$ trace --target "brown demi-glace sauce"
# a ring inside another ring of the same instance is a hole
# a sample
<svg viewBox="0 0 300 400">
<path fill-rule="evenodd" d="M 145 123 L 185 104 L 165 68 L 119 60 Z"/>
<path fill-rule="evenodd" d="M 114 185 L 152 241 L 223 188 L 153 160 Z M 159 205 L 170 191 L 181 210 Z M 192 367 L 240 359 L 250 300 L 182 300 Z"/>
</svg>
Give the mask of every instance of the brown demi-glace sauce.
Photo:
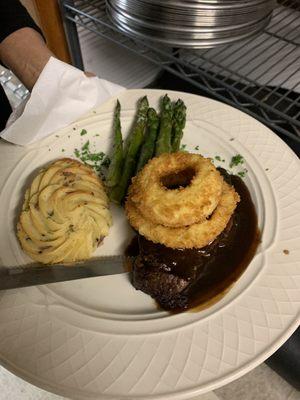
<svg viewBox="0 0 300 400">
<path fill-rule="evenodd" d="M 149 270 L 159 268 L 165 273 L 169 273 L 182 278 L 188 282 L 187 286 L 180 293 L 184 300 L 180 307 L 169 307 L 168 303 L 163 304 L 157 299 L 161 307 L 176 312 L 188 309 L 201 309 L 212 304 L 220 299 L 238 279 L 245 270 L 254 256 L 261 237 L 258 228 L 256 211 L 247 187 L 240 177 L 228 174 L 222 169 L 222 174 L 227 181 L 234 186 L 240 197 L 240 201 L 226 229 L 209 245 L 200 249 L 173 249 L 151 242 L 138 234 L 128 247 L 126 252 L 127 256 L 135 257 L 139 255 L 146 260 L 152 259 L 148 267 L 147 260 L 146 265 Z"/>
</svg>

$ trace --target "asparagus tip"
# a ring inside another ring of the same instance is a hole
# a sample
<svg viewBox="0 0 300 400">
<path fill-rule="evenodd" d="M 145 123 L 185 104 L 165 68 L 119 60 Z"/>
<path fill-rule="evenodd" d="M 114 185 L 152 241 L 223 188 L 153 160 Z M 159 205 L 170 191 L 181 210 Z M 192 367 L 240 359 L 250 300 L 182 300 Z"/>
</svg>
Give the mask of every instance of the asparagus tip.
<svg viewBox="0 0 300 400">
<path fill-rule="evenodd" d="M 146 95 L 140 99 L 140 103 L 143 103 L 144 102 L 148 104 L 148 99 Z"/>
</svg>

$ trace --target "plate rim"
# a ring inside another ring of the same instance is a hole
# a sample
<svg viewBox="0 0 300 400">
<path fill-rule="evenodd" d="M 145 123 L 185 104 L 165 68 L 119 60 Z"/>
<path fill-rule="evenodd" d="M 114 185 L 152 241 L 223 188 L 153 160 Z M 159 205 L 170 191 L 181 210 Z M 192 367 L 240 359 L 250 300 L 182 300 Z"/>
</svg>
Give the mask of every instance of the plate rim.
<svg viewBox="0 0 300 400">
<path fill-rule="evenodd" d="M 143 396 L 142 398 L 161 399 L 166 399 L 170 398 L 174 399 L 174 397 L 182 399 L 208 391 L 224 385 L 234 380 L 248 372 L 267 358 L 279 348 L 297 328 L 299 323 L 299 311 L 294 320 L 284 332 L 281 330 L 275 343 L 269 345 L 266 350 L 245 363 L 245 366 L 237 368 L 236 370 L 227 374 L 221 378 L 221 383 L 218 378 L 216 378 L 206 385 L 192 391 L 188 389 L 177 391 L 164 396 L 160 395 Z M 190 96 L 199 97 L 218 104 L 223 107 L 227 107 L 241 113 L 262 126 L 264 130 L 270 134 L 275 141 L 277 140 L 280 146 L 284 145 L 286 151 L 300 163 L 296 155 L 284 141 L 263 124 L 247 114 L 226 104 L 220 102 L 206 97 L 188 93 L 168 90 L 152 89 L 130 89 L 124 92 L 126 93 L 130 92 L 132 93 L 137 92 L 138 95 L 144 94 L 150 91 L 155 92 L 159 95 L 164 94 L 167 92 L 176 95 L 184 94 Z M 1 357 L 1 362 L 7 369 L 31 383 L 42 388 L 61 395 L 67 395 L 50 384 L 48 384 L 37 378 L 28 376 L 31 374 L 22 373 L 22 369 L 12 365 Z M 101 109 L 105 104 L 120 96 L 124 96 L 124 93 L 110 99 L 97 109 Z M 95 397 L 89 397 L 73 396 L 71 397 L 81 399 L 86 398 L 97 398 L 98 396 L 96 393 Z M 101 393 L 104 398 L 110 399 L 113 396 Z M 41 142 L 38 143 L 42 144 L 50 138 L 46 138 Z M 29 151 L 36 146 L 30 146 Z M 12 171 L 16 164 L 14 164 L 10 172 Z M 125 396 L 124 399 L 131 398 L 134 398 Z M 50 136 L 53 137 L 57 131 Z M 85 117 L 79 119 L 79 120 L 87 118 Z M 138 399 L 142 397 L 134 397 Z"/>
</svg>

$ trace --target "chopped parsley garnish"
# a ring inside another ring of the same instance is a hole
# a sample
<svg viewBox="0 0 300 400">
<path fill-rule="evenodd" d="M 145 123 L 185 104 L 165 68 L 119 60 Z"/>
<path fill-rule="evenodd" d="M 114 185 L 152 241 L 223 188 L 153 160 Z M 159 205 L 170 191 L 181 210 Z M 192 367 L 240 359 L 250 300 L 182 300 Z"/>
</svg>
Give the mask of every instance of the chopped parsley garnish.
<svg viewBox="0 0 300 400">
<path fill-rule="evenodd" d="M 219 156 L 215 156 L 215 158 L 217 161 L 221 161 L 221 157 Z"/>
<path fill-rule="evenodd" d="M 88 151 L 89 153 L 89 143 L 90 145 L 89 141 L 89 139 L 82 147 L 82 152 Z"/>
<path fill-rule="evenodd" d="M 81 137 L 82 136 L 87 134 L 87 130 L 86 129 L 82 129 L 80 133 Z"/>
<path fill-rule="evenodd" d="M 108 168 L 110 164 L 111 161 L 109 157 L 107 155 L 104 159 L 104 160 L 101 165 L 106 168 Z"/>
<path fill-rule="evenodd" d="M 180 150 L 183 151 L 186 149 L 187 145 L 186 144 L 183 144 L 180 146 Z"/>
<path fill-rule="evenodd" d="M 199 146 L 198 144 L 195 148 L 195 150 L 199 150 Z"/>
<path fill-rule="evenodd" d="M 102 161 L 105 156 L 105 153 L 101 152 L 97 153 L 90 153 L 90 152 L 87 154 L 86 161 L 93 161 L 97 162 L 98 161 Z"/>
<path fill-rule="evenodd" d="M 61 149 L 62 152 L 65 152 L 65 149 Z"/>
<path fill-rule="evenodd" d="M 234 156 L 233 156 L 230 163 L 230 168 L 234 168 L 232 167 L 237 166 L 244 163 L 244 159 L 242 155 L 238 154 Z"/>
<path fill-rule="evenodd" d="M 244 178 L 246 175 L 248 171 L 245 167 L 244 169 L 238 172 L 237 171 L 237 175 L 241 177 L 242 178 Z"/>
<path fill-rule="evenodd" d="M 74 151 L 74 155 L 78 158 L 84 163 L 90 166 L 96 170 L 98 172 L 103 173 L 102 169 L 104 168 L 108 168 L 110 161 L 110 160 L 106 155 L 104 152 L 95 152 L 91 151 L 90 146 L 90 144 L 89 140 L 82 146 L 81 150 L 77 149 L 77 147 Z"/>
</svg>

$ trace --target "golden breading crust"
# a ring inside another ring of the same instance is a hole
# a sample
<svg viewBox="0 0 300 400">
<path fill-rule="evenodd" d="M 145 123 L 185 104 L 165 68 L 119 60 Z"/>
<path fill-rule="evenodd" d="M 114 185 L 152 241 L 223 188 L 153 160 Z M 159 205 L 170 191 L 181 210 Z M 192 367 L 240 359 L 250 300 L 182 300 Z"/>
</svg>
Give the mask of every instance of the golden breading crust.
<svg viewBox="0 0 300 400">
<path fill-rule="evenodd" d="M 75 160 L 65 158 L 52 163 L 47 168 L 43 168 L 34 179 L 27 191 L 17 227 L 17 235 L 23 249 L 32 259 L 45 264 L 73 262 L 89 258 L 104 237 L 108 235 L 109 228 L 112 224 L 111 215 L 108 208 L 108 199 L 101 181 L 91 168 Z"/>
<path fill-rule="evenodd" d="M 210 218 L 201 223 L 196 223 L 189 226 L 177 228 L 173 228 L 153 223 L 150 218 L 145 218 L 140 212 L 129 196 L 125 206 L 126 214 L 130 223 L 139 233 L 155 243 L 159 243 L 171 248 L 201 248 L 212 242 L 225 228 L 230 218 L 234 211 L 239 200 L 239 195 L 235 192 L 234 188 L 225 182 L 223 182 L 222 194 L 219 203 Z"/>
<path fill-rule="evenodd" d="M 222 191 L 223 179 L 218 171 L 210 160 L 198 154 L 193 154 L 184 152 L 170 153 L 166 153 L 152 159 L 148 163 L 134 179 L 129 189 L 129 198 L 144 218 L 150 220 L 154 223 L 170 227 L 179 227 L 189 225 L 203 221 L 213 212 L 220 200 Z M 192 178 L 189 184 L 185 187 L 181 187 L 174 189 L 168 189 L 163 183 L 163 179 L 168 176 L 179 174 L 182 170 L 183 175 L 185 171 L 192 172 Z"/>
</svg>

